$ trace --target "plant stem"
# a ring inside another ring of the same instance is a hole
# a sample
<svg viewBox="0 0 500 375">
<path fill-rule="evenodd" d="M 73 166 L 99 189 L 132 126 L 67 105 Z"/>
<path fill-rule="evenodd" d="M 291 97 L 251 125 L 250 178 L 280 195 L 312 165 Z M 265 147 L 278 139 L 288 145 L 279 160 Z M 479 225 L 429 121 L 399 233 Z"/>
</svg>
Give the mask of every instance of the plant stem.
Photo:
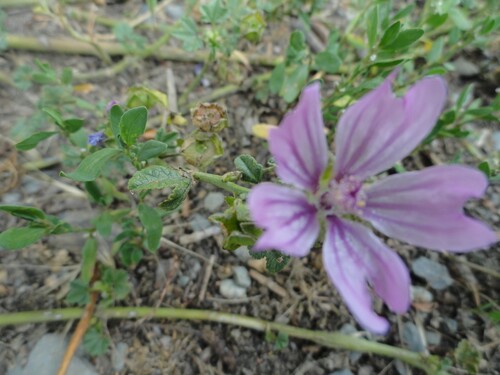
<svg viewBox="0 0 500 375">
<path fill-rule="evenodd" d="M 100 310 L 95 314 L 100 317 L 106 319 L 162 318 L 167 319 L 178 319 L 200 321 L 208 321 L 244 327 L 259 331 L 275 330 L 293 337 L 312 341 L 327 347 L 375 354 L 398 359 L 423 370 L 430 374 L 435 372 L 437 365 L 437 358 L 425 356 L 408 350 L 335 332 L 331 333 L 306 329 L 235 314 L 222 313 L 209 310 L 169 308 L 132 307 L 117 307 Z M 68 308 L 43 311 L 34 311 L 0 314 L 0 326 L 20 324 L 39 323 L 77 319 L 84 313 L 82 308 Z"/>
<path fill-rule="evenodd" d="M 37 52 L 94 55 L 99 56 L 94 47 L 84 42 L 70 38 L 64 37 L 57 37 L 41 40 L 35 37 L 12 34 L 6 34 L 5 38 L 8 48 L 13 49 L 33 51 Z M 162 60 L 188 62 L 205 62 L 210 53 L 209 51 L 203 51 L 187 52 L 179 48 L 163 46 L 156 49 L 150 56 Z M 134 55 L 134 51 L 130 51 L 118 43 L 104 42 L 97 43 L 109 56 L 130 55 Z M 259 54 L 247 54 L 246 56 L 251 64 L 273 67 L 281 61 L 281 58 Z M 237 57 L 229 57 L 233 61 L 239 61 Z M 141 55 L 140 50 L 135 53 Z"/>
<path fill-rule="evenodd" d="M 251 190 L 239 185 L 232 182 L 228 182 L 224 181 L 223 177 L 217 175 L 201 172 L 193 172 L 192 175 L 195 179 L 212 184 L 213 185 L 231 192 L 238 195 L 241 194 L 246 194 Z"/>
<path fill-rule="evenodd" d="M 214 59 L 214 53 L 210 53 L 210 55 L 208 56 L 206 61 L 204 61 L 203 66 L 201 70 L 198 75 L 196 75 L 195 79 L 191 81 L 187 88 L 184 91 L 178 101 L 179 105 L 183 105 L 187 102 L 189 94 L 198 86 L 203 78 Z"/>
</svg>

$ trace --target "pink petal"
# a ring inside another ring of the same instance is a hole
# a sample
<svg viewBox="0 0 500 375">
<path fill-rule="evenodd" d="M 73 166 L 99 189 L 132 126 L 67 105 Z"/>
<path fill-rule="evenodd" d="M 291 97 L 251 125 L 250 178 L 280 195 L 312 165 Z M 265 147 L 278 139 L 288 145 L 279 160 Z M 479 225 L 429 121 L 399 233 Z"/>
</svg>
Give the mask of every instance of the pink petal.
<svg viewBox="0 0 500 375">
<path fill-rule="evenodd" d="M 319 83 L 313 83 L 304 89 L 296 108 L 286 115 L 278 128 L 270 131 L 269 138 L 269 144 L 270 150 L 277 162 L 276 173 L 283 181 L 314 192 L 318 185 L 320 178 L 328 163 L 328 155 L 321 108 L 320 87 Z"/>
<path fill-rule="evenodd" d="M 289 255 L 300 257 L 308 254 L 317 239 L 320 229 L 320 225 L 316 217 L 316 207 L 309 203 L 304 193 L 279 185 L 271 183 L 261 183 L 252 189 L 248 197 L 248 205 L 253 221 L 265 231 L 254 246 L 253 250 L 264 250 L 277 249 Z"/>
<path fill-rule="evenodd" d="M 347 221 L 334 217 L 329 217 L 326 237 L 323 247 L 323 255 L 324 265 L 329 277 L 340 293 L 347 306 L 361 326 L 370 331 L 379 334 L 385 334 L 389 327 L 387 320 L 379 316 L 373 311 L 371 296 L 367 283 L 371 284 L 377 295 L 381 297 L 392 311 L 402 314 L 408 310 L 410 301 L 410 280 L 408 271 L 404 263 L 398 255 L 382 243 L 374 234 L 361 224 Z"/>
<path fill-rule="evenodd" d="M 462 251 L 469 251 L 486 247 L 498 241 L 495 232 L 479 221 L 466 216 L 463 211 L 463 205 L 469 198 L 478 198 L 482 196 L 487 186 L 487 180 L 483 173 L 475 169 L 457 165 L 431 167 L 421 171 L 404 173 L 390 176 L 374 184 L 366 189 L 367 200 L 364 215 L 377 229 L 387 235 L 407 242 L 411 244 L 437 250 Z"/>
<path fill-rule="evenodd" d="M 446 98 L 446 85 L 443 79 L 436 76 L 424 78 L 411 87 L 403 98 L 398 98 L 393 94 L 391 86 L 395 76 L 394 71 L 379 87 L 366 95 L 348 109 L 339 121 L 336 133 L 336 160 L 335 167 L 336 175 L 339 179 L 346 175 L 354 175 L 361 179 L 374 175 L 389 168 L 411 152 L 433 128 L 444 106 Z"/>
</svg>

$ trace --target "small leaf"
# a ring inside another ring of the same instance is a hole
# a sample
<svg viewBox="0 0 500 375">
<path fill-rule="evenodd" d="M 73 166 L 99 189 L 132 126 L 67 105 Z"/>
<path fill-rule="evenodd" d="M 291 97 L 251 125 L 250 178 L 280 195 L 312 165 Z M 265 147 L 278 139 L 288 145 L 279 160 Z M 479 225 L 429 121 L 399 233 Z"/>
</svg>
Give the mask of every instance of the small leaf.
<svg viewBox="0 0 500 375">
<path fill-rule="evenodd" d="M 133 266 L 138 264 L 143 257 L 143 253 L 142 249 L 135 245 L 127 242 L 120 247 L 119 252 L 121 259 L 126 266 Z"/>
<path fill-rule="evenodd" d="M 488 178 L 491 176 L 491 169 L 489 165 L 488 161 L 483 161 L 478 165 L 478 169 L 482 171 Z"/>
<path fill-rule="evenodd" d="M 304 59 L 307 54 L 307 46 L 305 41 L 305 37 L 302 31 L 296 30 L 291 33 L 289 43 L 286 54 L 286 61 L 289 63 L 298 63 L 302 64 Z"/>
<path fill-rule="evenodd" d="M 327 50 L 319 53 L 315 55 L 315 65 L 317 69 L 331 74 L 337 73 L 342 63 L 342 62 L 336 51 Z"/>
<path fill-rule="evenodd" d="M 42 141 L 49 138 L 58 133 L 59 132 L 48 131 L 46 132 L 42 132 L 36 133 L 16 144 L 16 148 L 21 151 L 26 151 L 34 148 Z"/>
<path fill-rule="evenodd" d="M 234 230 L 224 239 L 223 248 L 230 251 L 233 251 L 242 246 L 250 246 L 254 245 L 256 240 L 253 236 L 245 234 L 236 230 Z"/>
<path fill-rule="evenodd" d="M 124 113 L 122 109 L 119 105 L 116 104 L 111 107 L 109 114 L 111 127 L 111 129 L 113 134 L 117 142 L 118 142 L 120 133 L 120 121 L 123 114 Z"/>
<path fill-rule="evenodd" d="M 123 141 L 129 146 L 135 143 L 138 137 L 144 133 L 147 121 L 148 113 L 146 107 L 137 107 L 129 110 L 125 112 L 122 116 L 120 120 L 120 135 Z"/>
<path fill-rule="evenodd" d="M 191 178 L 184 176 L 178 171 L 170 167 L 156 165 L 156 166 L 147 167 L 135 173 L 129 181 L 128 186 L 131 191 L 139 191 L 155 189 L 172 188 L 168 198 L 159 205 L 166 210 L 170 211 L 178 208 L 185 198 L 191 186 Z"/>
<path fill-rule="evenodd" d="M 82 344 L 85 350 L 89 355 L 94 356 L 99 356 L 103 355 L 107 352 L 110 345 L 110 339 L 96 328 L 97 327 L 93 326 L 86 332 L 83 338 Z"/>
<path fill-rule="evenodd" d="M 276 94 L 280 91 L 283 85 L 284 80 L 285 76 L 285 65 L 284 63 L 280 63 L 273 69 L 269 82 L 269 88 L 271 92 L 271 93 Z"/>
<path fill-rule="evenodd" d="M 64 129 L 68 131 L 70 133 L 74 133 L 81 129 L 84 123 L 84 119 L 72 118 L 74 119 L 70 119 L 64 120 L 63 125 Z"/>
<path fill-rule="evenodd" d="M 46 233 L 46 229 L 37 227 L 18 227 L 12 228 L 6 230 L 0 234 L 0 248 L 8 250 L 15 250 L 23 248 L 36 242 L 40 240 Z"/>
<path fill-rule="evenodd" d="M 400 32 L 399 34 L 391 43 L 384 47 L 385 49 L 394 50 L 402 49 L 407 47 L 416 42 L 425 32 L 421 29 L 407 29 Z"/>
<path fill-rule="evenodd" d="M 293 102 L 298 96 L 305 85 L 307 81 L 309 70 L 308 64 L 302 64 L 304 65 L 299 65 L 286 77 L 284 85 L 282 89 L 282 95 L 284 100 L 289 103 Z"/>
<path fill-rule="evenodd" d="M 44 212 L 38 208 L 22 206 L 8 205 L 0 205 L 0 211 L 3 211 L 20 218 L 31 221 L 41 220 L 45 219 L 46 216 Z"/>
<path fill-rule="evenodd" d="M 64 122 L 59 112 L 58 111 L 47 108 L 42 108 L 42 112 L 43 112 L 53 119 L 56 125 L 63 129 L 64 129 L 63 122 L 64 124 Z"/>
<path fill-rule="evenodd" d="M 394 41 L 398 35 L 401 27 L 401 25 L 400 21 L 396 21 L 390 26 L 386 29 L 381 39 L 380 44 L 379 42 L 380 47 L 384 47 L 388 45 Z"/>
<path fill-rule="evenodd" d="M 161 217 L 155 209 L 144 204 L 140 204 L 138 208 L 139 214 L 139 218 L 141 222 L 145 228 L 146 232 L 146 248 L 152 252 L 156 251 L 159 247 L 162 234 L 163 225 Z"/>
<path fill-rule="evenodd" d="M 198 35 L 198 30 L 196 24 L 192 18 L 188 17 L 183 17 L 179 22 L 178 26 L 173 30 L 172 35 L 183 42 L 183 47 L 186 51 L 190 52 L 194 51 L 203 47 L 203 43 L 202 39 Z"/>
<path fill-rule="evenodd" d="M 81 273 L 80 277 L 82 281 L 88 285 L 93 275 L 96 262 L 97 250 L 97 240 L 94 238 L 88 238 L 85 243 L 82 250 L 82 258 Z"/>
<path fill-rule="evenodd" d="M 90 300 L 89 290 L 88 283 L 80 279 L 77 279 L 70 282 L 70 288 L 68 293 L 66 297 L 66 301 L 71 304 L 76 304 L 82 306 L 86 305 Z"/>
<path fill-rule="evenodd" d="M 454 24 L 461 30 L 469 30 L 473 27 L 472 23 L 461 9 L 457 7 L 452 7 L 449 12 L 449 15 Z"/>
<path fill-rule="evenodd" d="M 168 150 L 170 146 L 165 143 L 155 140 L 150 140 L 141 145 L 138 154 L 138 161 L 145 161 L 160 155 Z"/>
<path fill-rule="evenodd" d="M 263 166 L 256 161 L 252 156 L 248 155 L 241 155 L 236 158 L 234 162 L 236 169 L 242 173 L 244 181 L 255 183 L 259 183 L 261 181 L 263 173 Z"/>
<path fill-rule="evenodd" d="M 74 172 L 69 173 L 61 172 L 60 175 L 69 178 L 73 180 L 82 182 L 95 180 L 99 175 L 102 169 L 108 162 L 122 153 L 122 151 L 118 149 L 108 148 L 104 148 L 93 153 L 85 158 L 80 164 Z"/>
<path fill-rule="evenodd" d="M 111 233 L 112 230 L 113 218 L 110 212 L 106 211 L 104 211 L 104 212 L 97 216 L 92 220 L 93 225 L 95 225 L 96 229 L 100 235 L 104 237 L 108 237 Z"/>
</svg>

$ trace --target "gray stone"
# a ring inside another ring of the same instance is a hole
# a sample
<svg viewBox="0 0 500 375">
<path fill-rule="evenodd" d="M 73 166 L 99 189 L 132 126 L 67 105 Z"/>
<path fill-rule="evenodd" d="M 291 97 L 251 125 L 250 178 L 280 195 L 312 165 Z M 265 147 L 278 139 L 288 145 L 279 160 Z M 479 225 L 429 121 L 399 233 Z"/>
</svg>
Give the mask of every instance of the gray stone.
<svg viewBox="0 0 500 375">
<path fill-rule="evenodd" d="M 219 291 L 223 297 L 230 299 L 245 298 L 247 297 L 246 293 L 246 289 L 237 285 L 236 284 L 232 279 L 226 279 L 221 281 L 219 288 Z"/>
<path fill-rule="evenodd" d="M 334 372 L 329 375 L 353 375 L 353 373 L 348 369 L 343 369 L 335 371 Z"/>
<path fill-rule="evenodd" d="M 16 204 L 20 202 L 21 200 L 21 194 L 18 192 L 10 192 L 2 195 L 2 202 L 5 204 Z"/>
<path fill-rule="evenodd" d="M 204 200 L 204 206 L 208 211 L 212 212 L 216 212 L 224 203 L 224 196 L 222 193 L 218 192 L 211 192 L 209 193 L 208 193 Z"/>
<path fill-rule="evenodd" d="M 28 194 L 34 194 L 41 190 L 42 188 L 42 184 L 37 180 L 29 176 L 24 176 L 22 181 L 23 187 L 23 191 Z"/>
<path fill-rule="evenodd" d="M 445 320 L 444 321 L 450 333 L 456 333 L 458 329 L 458 324 L 456 320 L 455 319 L 445 318 Z"/>
<path fill-rule="evenodd" d="M 189 265 L 189 267 L 185 274 L 192 280 L 196 279 L 198 276 L 202 267 L 200 261 L 199 261 L 196 259 L 190 259 L 188 263 Z"/>
<path fill-rule="evenodd" d="M 181 5 L 176 4 L 173 4 L 166 6 L 165 11 L 166 14 L 174 20 L 180 19 L 184 14 L 184 7 Z"/>
<path fill-rule="evenodd" d="M 113 369 L 119 372 L 124 368 L 127 354 L 129 346 L 125 343 L 123 342 L 119 342 L 115 347 L 112 353 L 112 358 L 111 358 Z"/>
<path fill-rule="evenodd" d="M 500 151 L 500 131 L 494 131 L 492 136 L 493 140 L 493 143 L 496 151 Z"/>
<path fill-rule="evenodd" d="M 191 227 L 194 232 L 202 231 L 202 230 L 206 229 L 212 225 L 209 220 L 205 217 L 199 214 L 194 214 L 191 221 L 190 222 Z"/>
<path fill-rule="evenodd" d="M 477 75 L 481 72 L 478 66 L 472 62 L 463 58 L 464 57 L 460 57 L 452 63 L 454 67 L 456 72 L 462 76 L 467 77 L 469 77 Z"/>
<path fill-rule="evenodd" d="M 185 275 L 181 275 L 178 279 L 178 284 L 182 287 L 183 287 L 187 286 L 190 281 L 190 279 L 189 277 Z"/>
<path fill-rule="evenodd" d="M 403 324 L 402 338 L 410 350 L 416 352 L 425 352 L 425 347 L 418 330 L 415 324 L 408 322 Z"/>
<path fill-rule="evenodd" d="M 236 266 L 238 267 L 233 267 L 234 275 L 234 281 L 240 286 L 246 289 L 250 287 L 251 285 L 251 281 L 248 270 L 245 267 L 241 266 Z"/>
<path fill-rule="evenodd" d="M 419 302 L 432 302 L 433 300 L 433 296 L 431 292 L 424 288 L 419 286 L 412 286 L 411 289 L 411 295 L 412 301 Z"/>
<path fill-rule="evenodd" d="M 240 246 L 240 247 L 236 249 L 233 253 L 236 255 L 239 260 L 245 263 L 247 262 L 251 259 L 253 259 L 249 252 L 249 250 L 247 246 Z"/>
<path fill-rule="evenodd" d="M 427 331 L 425 332 L 427 343 L 432 346 L 438 346 L 440 345 L 442 336 L 437 332 L 431 331 Z"/>
<path fill-rule="evenodd" d="M 373 367 L 368 365 L 364 365 L 366 366 L 361 366 L 358 371 L 358 375 L 372 375 L 375 373 Z"/>
<path fill-rule="evenodd" d="M 46 334 L 40 339 L 30 353 L 27 364 L 21 373 L 15 373 L 17 375 L 54 375 L 58 369 L 65 352 L 67 344 L 63 338 L 59 335 L 53 334 Z M 99 375 L 88 362 L 74 355 L 66 375 Z M 14 373 L 8 373 L 11 375 Z"/>
<path fill-rule="evenodd" d="M 453 282 L 453 281 L 449 274 L 448 270 L 445 266 L 425 257 L 420 257 L 414 261 L 412 265 L 412 269 L 415 274 L 423 278 L 429 283 L 431 287 L 437 290 L 441 290 L 446 288 L 450 286 Z"/>
<path fill-rule="evenodd" d="M 394 363 L 395 363 L 395 367 L 397 371 L 400 375 L 408 375 L 408 366 L 401 361 L 399 360 L 395 360 Z"/>
</svg>

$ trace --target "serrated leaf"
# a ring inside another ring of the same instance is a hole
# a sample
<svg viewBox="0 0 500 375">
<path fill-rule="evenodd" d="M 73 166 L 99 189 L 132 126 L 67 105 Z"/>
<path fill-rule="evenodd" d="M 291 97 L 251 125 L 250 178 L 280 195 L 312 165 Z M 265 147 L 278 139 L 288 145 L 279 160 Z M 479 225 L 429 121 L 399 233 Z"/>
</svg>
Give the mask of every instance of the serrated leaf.
<svg viewBox="0 0 500 375">
<path fill-rule="evenodd" d="M 137 107 L 126 111 L 121 117 L 120 122 L 120 135 L 125 144 L 130 145 L 134 144 L 139 136 L 140 136 L 144 133 L 147 122 L 148 112 L 146 107 Z"/>
<path fill-rule="evenodd" d="M 82 259 L 81 272 L 80 277 L 82 281 L 88 285 L 93 275 L 96 262 L 97 252 L 97 240 L 94 238 L 88 238 L 85 243 L 82 250 Z"/>
<path fill-rule="evenodd" d="M 66 297 L 66 301 L 71 304 L 76 304 L 82 306 L 86 305 L 90 301 L 89 288 L 87 283 L 80 279 L 77 279 L 70 282 L 70 288 L 68 293 Z"/>
<path fill-rule="evenodd" d="M 37 208 L 33 207 L 20 206 L 10 205 L 0 205 L 0 210 L 8 213 L 12 215 L 26 220 L 33 221 L 40 219 L 41 220 L 45 219 L 46 215 L 43 211 Z"/>
<path fill-rule="evenodd" d="M 178 208 L 185 198 L 191 186 L 191 178 L 182 174 L 177 170 L 170 167 L 155 165 L 157 166 L 150 166 L 135 173 L 129 181 L 128 186 L 131 191 L 139 191 L 157 189 L 170 188 L 171 191 L 167 199 L 160 204 L 162 208 L 169 211 Z"/>
<path fill-rule="evenodd" d="M 48 132 L 42 132 L 36 133 L 23 140 L 16 144 L 16 148 L 21 151 L 26 151 L 34 148 L 42 141 L 49 138 L 58 133 L 59 132 L 46 131 Z"/>
<path fill-rule="evenodd" d="M 160 244 L 162 233 L 163 225 L 161 217 L 155 209 L 144 204 L 140 204 L 138 208 L 139 218 L 145 229 L 146 233 L 146 247 L 149 251 L 153 252 L 157 250 Z"/>
<path fill-rule="evenodd" d="M 307 54 L 307 46 L 305 42 L 305 37 L 302 31 L 296 30 L 291 33 L 288 47 L 286 53 L 286 61 L 289 63 L 298 63 L 302 64 L 304 59 Z"/>
<path fill-rule="evenodd" d="M 252 156 L 248 155 L 241 155 L 236 158 L 234 162 L 236 169 L 242 173 L 244 181 L 255 183 L 259 183 L 262 179 L 264 167 L 255 160 Z"/>
<path fill-rule="evenodd" d="M 83 338 L 82 344 L 85 350 L 89 355 L 94 356 L 99 356 L 104 355 L 107 351 L 109 347 L 110 343 L 110 339 L 105 335 L 99 331 L 96 327 L 91 327 L 85 334 Z"/>
<path fill-rule="evenodd" d="M 220 0 L 211 0 L 209 3 L 201 6 L 200 9 L 202 16 L 202 20 L 205 22 L 209 22 L 213 24 L 217 24 L 223 22 L 227 14 L 227 9 L 222 5 Z"/>
<path fill-rule="evenodd" d="M 46 228 L 32 227 L 21 227 L 17 228 L 11 228 L 6 230 L 0 234 L 0 248 L 8 250 L 15 250 L 23 248 L 34 243 L 38 241 L 45 236 L 46 232 Z"/>
<path fill-rule="evenodd" d="M 103 167 L 111 160 L 122 154 L 122 151 L 118 149 L 106 148 L 97 151 L 86 157 L 80 164 L 74 172 L 69 173 L 61 172 L 60 175 L 69 178 L 73 180 L 82 182 L 95 180 L 99 175 Z"/>
<path fill-rule="evenodd" d="M 198 35 L 198 30 L 195 22 L 191 18 L 187 17 L 183 17 L 176 28 L 171 35 L 183 42 L 183 47 L 186 51 L 190 52 L 194 51 L 203 47 L 203 43 L 202 39 Z"/>
</svg>

